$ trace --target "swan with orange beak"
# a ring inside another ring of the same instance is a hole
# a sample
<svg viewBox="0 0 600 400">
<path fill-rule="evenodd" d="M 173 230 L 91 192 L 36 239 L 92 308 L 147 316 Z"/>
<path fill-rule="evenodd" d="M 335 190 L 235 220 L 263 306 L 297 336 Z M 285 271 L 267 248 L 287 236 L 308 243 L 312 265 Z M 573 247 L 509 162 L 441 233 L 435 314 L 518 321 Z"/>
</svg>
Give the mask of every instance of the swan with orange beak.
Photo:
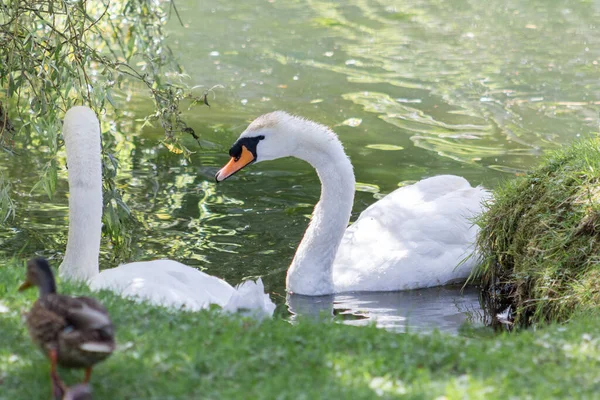
<svg viewBox="0 0 600 400">
<path fill-rule="evenodd" d="M 348 226 L 354 199 L 355 183 L 353 168 L 336 134 L 326 126 L 279 111 L 259 116 L 252 122 L 230 149 L 231 160 L 215 175 L 216 182 L 221 182 L 252 163 L 292 156 L 306 161 L 314 167 L 322 184 L 321 197 L 315 208 L 309 225 L 288 270 L 286 284 L 288 292 L 313 296 L 347 292 L 374 291 L 396 291 L 438 286 L 465 280 L 478 260 L 476 256 L 463 261 L 471 253 L 478 228 L 470 220 L 483 209 L 483 202 L 491 196 L 484 188 L 471 186 L 467 180 L 459 176 L 447 175 L 434 176 L 400 188 L 368 207 L 352 225 Z"/>
</svg>

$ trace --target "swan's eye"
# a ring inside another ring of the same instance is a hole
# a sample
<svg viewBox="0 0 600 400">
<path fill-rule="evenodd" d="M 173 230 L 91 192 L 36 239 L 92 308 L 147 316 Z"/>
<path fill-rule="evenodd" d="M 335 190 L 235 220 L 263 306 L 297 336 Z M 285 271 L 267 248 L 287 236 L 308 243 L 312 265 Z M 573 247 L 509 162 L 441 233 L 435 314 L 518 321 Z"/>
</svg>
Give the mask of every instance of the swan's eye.
<svg viewBox="0 0 600 400">
<path fill-rule="evenodd" d="M 266 136 L 260 135 L 261 136 L 249 137 L 245 137 L 240 139 L 233 145 L 229 151 L 229 155 L 234 158 L 237 163 L 242 154 L 242 146 L 246 147 L 246 149 L 250 151 L 255 158 L 257 157 L 256 152 L 256 148 L 259 141 L 264 139 Z"/>
<path fill-rule="evenodd" d="M 237 143 L 235 143 L 229 151 L 229 155 L 232 157 L 234 157 L 236 161 L 240 158 L 242 151 L 242 149 L 241 144 Z"/>
</svg>

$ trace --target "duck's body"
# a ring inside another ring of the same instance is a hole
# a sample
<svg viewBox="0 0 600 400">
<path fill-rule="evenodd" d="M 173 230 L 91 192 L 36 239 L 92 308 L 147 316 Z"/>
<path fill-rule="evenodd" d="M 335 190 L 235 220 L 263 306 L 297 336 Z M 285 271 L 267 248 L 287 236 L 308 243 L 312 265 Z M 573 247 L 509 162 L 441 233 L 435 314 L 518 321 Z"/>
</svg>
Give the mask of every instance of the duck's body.
<svg viewBox="0 0 600 400">
<path fill-rule="evenodd" d="M 86 368 L 86 382 L 91 374 L 91 368 L 111 355 L 115 348 L 114 329 L 106 308 L 98 301 L 89 297 L 72 297 L 56 293 L 56 288 L 54 278 L 47 261 L 43 259 L 35 259 L 28 262 L 27 281 L 20 287 L 20 291 L 34 285 L 38 286 L 40 294 L 27 316 L 26 323 L 29 332 L 32 339 L 51 360 L 53 383 L 60 382 L 55 369 L 56 364 L 69 368 Z"/>
<path fill-rule="evenodd" d="M 482 187 L 472 187 L 464 178 L 448 175 L 438 176 L 398 189 L 365 210 L 354 224 L 348 227 L 354 197 L 355 181 L 352 165 L 335 133 L 325 126 L 281 112 L 275 112 L 258 117 L 242 134 L 229 152 L 233 159 L 217 173 L 216 181 L 222 181 L 250 163 L 291 156 L 305 160 L 315 168 L 322 184 L 321 198 L 315 207 L 310 224 L 298 248 L 287 274 L 287 290 L 292 293 L 307 295 L 320 295 L 356 291 L 394 291 L 429 287 L 466 280 L 477 257 L 460 264 L 473 250 L 473 241 L 477 232 L 470 219 L 482 210 L 482 202 L 490 196 Z"/>
<path fill-rule="evenodd" d="M 72 297 L 54 293 L 50 293 L 39 298 L 34 304 L 27 316 L 26 324 L 32 340 L 47 354 L 54 348 L 57 353 L 57 364 L 69 368 L 88 368 L 105 359 L 114 351 L 114 331 L 107 311 L 97 300 L 87 297 Z M 89 323 L 90 314 L 91 316 L 102 323 L 97 326 Z M 92 351 L 95 347 L 102 351 Z"/>
<path fill-rule="evenodd" d="M 100 272 L 98 262 L 101 231 L 102 201 L 102 173 L 99 123 L 94 112 L 86 107 L 75 107 L 66 112 L 63 133 L 66 146 L 69 178 L 69 236 L 65 257 L 59 269 L 60 277 L 87 282 L 93 290 L 107 289 L 125 296 L 173 308 L 195 310 L 206 308 L 211 304 L 216 304 L 228 310 L 251 309 L 270 316 L 275 306 L 264 292 L 264 287 L 260 279 L 256 282 L 245 282 L 236 289 L 223 280 L 172 260 L 159 260 L 126 264 Z"/>
</svg>

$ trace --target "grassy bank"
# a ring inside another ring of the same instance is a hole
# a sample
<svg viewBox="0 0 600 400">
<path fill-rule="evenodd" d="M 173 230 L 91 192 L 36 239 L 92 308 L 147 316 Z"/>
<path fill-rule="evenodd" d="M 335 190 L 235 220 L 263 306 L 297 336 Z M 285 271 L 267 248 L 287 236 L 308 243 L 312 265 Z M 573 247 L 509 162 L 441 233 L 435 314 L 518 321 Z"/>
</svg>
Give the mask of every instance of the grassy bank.
<svg viewBox="0 0 600 400">
<path fill-rule="evenodd" d="M 600 140 L 590 140 L 580 142 L 548 156 L 542 165 L 524 177 L 507 182 L 494 192 L 495 202 L 478 222 L 481 229 L 477 242 L 486 262 L 474 273 L 480 277 L 483 287 L 492 295 L 500 295 L 510 303 L 516 311 L 517 320 L 527 323 L 542 321 L 564 321 L 577 311 L 596 309 L 600 303 Z"/>
<path fill-rule="evenodd" d="M 277 319 L 260 322 L 210 311 L 195 313 L 176 313 L 118 298 L 108 293 L 99 296 L 110 311 L 117 327 L 119 350 L 108 360 L 96 368 L 92 380 L 96 399 L 252 399 L 373 398 L 377 396 L 432 399 L 484 398 L 488 399 L 525 398 L 592 398 L 600 389 L 600 318 L 582 317 L 565 326 L 551 326 L 536 332 L 525 331 L 518 334 L 478 335 L 455 337 L 436 334 L 421 336 L 410 334 L 396 334 L 374 328 L 360 328 L 331 323 L 302 322 L 296 325 Z M 30 342 L 20 316 L 36 297 L 33 292 L 26 294 L 15 292 L 22 275 L 23 265 L 11 261 L 0 268 L 0 399 L 49 399 L 48 362 Z M 71 384 L 82 378 L 82 372 L 61 371 L 65 380 Z M 82 293 L 84 289 L 62 284 L 63 292 Z"/>
</svg>

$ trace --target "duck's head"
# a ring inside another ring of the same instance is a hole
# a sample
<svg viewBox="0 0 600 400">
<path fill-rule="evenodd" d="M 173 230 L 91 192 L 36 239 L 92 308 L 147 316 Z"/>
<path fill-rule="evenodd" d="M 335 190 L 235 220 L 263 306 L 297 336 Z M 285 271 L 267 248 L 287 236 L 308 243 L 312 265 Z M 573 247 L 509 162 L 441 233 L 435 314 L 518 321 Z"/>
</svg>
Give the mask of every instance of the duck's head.
<svg viewBox="0 0 600 400">
<path fill-rule="evenodd" d="M 42 258 L 30 259 L 27 263 L 26 278 L 24 283 L 17 290 L 22 291 L 35 286 L 39 287 L 41 293 L 44 294 L 56 292 L 55 280 L 51 269 L 46 259 Z"/>
<path fill-rule="evenodd" d="M 275 111 L 256 118 L 245 130 L 229 150 L 230 160 L 225 166 L 218 171 L 215 177 L 216 181 L 220 182 L 228 178 L 248 165 L 258 162 L 293 156 L 311 162 L 315 155 L 322 155 L 328 148 L 332 141 L 339 143 L 336 135 L 327 127 L 305 119 L 291 115 L 282 111 Z"/>
</svg>

